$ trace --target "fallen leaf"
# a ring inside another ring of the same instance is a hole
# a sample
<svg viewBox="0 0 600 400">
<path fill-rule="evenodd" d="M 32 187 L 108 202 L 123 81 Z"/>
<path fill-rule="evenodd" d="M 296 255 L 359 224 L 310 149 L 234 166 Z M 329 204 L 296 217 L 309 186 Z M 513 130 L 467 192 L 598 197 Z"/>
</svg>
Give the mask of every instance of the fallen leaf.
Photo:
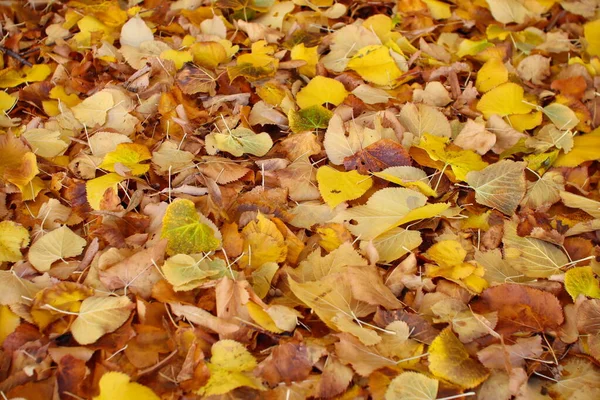
<svg viewBox="0 0 600 400">
<path fill-rule="evenodd" d="M 28 253 L 28 258 L 31 264 L 40 272 L 48 271 L 53 263 L 58 260 L 63 260 L 67 258 L 76 256 L 80 254 L 87 243 L 86 240 L 76 234 L 65 225 L 44 235 L 32 244 Z"/>
</svg>

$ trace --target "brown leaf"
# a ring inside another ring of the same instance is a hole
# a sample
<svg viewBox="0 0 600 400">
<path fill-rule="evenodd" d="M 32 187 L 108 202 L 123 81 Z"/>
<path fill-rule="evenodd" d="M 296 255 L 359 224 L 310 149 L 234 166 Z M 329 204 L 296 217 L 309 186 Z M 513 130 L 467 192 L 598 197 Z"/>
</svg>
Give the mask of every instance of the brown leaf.
<svg viewBox="0 0 600 400">
<path fill-rule="evenodd" d="M 275 386 L 282 382 L 289 384 L 292 382 L 305 380 L 309 375 L 312 369 L 312 364 L 308 350 L 304 343 L 289 342 L 276 346 L 268 357 L 260 363 L 257 370 L 257 374 L 261 377 L 271 386 Z"/>
<path fill-rule="evenodd" d="M 412 162 L 411 157 L 403 146 L 396 142 L 390 139 L 381 139 L 354 154 L 344 159 L 344 166 L 347 171 L 352 170 L 356 170 L 360 173 L 366 175 L 373 172 L 378 172 L 390 167 L 397 166 L 410 166 Z"/>
<path fill-rule="evenodd" d="M 60 359 L 58 364 L 57 377 L 58 391 L 61 396 L 76 395 L 83 398 L 82 385 L 86 376 L 86 362 L 71 355 L 66 355 Z"/>
<path fill-rule="evenodd" d="M 555 296 L 547 292 L 516 284 L 504 284 L 486 289 L 481 295 L 479 301 L 474 304 L 473 308 L 475 312 L 482 313 L 493 311 L 498 311 L 498 323 L 496 327 L 497 332 L 507 335 L 518 332 L 546 332 L 556 330 L 562 323 L 564 318 L 561 304 Z"/>
</svg>

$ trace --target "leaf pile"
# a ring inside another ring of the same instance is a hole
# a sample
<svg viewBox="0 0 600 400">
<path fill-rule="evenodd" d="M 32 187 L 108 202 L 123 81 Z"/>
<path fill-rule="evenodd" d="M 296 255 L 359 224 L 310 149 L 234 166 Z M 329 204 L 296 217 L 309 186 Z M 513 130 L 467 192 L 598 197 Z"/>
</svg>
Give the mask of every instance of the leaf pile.
<svg viewBox="0 0 600 400">
<path fill-rule="evenodd" d="M 1 2 L 0 123 L 0 394 L 7 399 L 330 399 L 421 400 L 469 398 L 486 399 L 600 399 L 600 40 L 600 2 L 593 0 L 400 0 L 377 2 L 340 0 L 176 0 L 18 0 Z"/>
</svg>

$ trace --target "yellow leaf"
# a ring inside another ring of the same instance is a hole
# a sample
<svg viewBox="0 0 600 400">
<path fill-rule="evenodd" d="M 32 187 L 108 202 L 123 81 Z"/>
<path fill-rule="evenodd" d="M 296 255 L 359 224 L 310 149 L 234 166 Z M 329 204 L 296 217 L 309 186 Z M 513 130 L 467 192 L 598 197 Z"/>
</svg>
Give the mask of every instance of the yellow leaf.
<svg viewBox="0 0 600 400">
<path fill-rule="evenodd" d="M 333 79 L 321 76 L 316 76 L 304 87 L 297 93 L 296 97 L 297 103 L 301 109 L 317 105 L 321 105 L 325 103 L 329 103 L 336 106 L 342 103 L 349 93 L 347 92 L 342 83 Z"/>
<path fill-rule="evenodd" d="M 301 262 L 297 269 L 297 280 L 302 282 L 311 281 L 316 281 L 328 275 L 342 271 L 346 267 L 352 265 L 365 266 L 369 263 L 356 251 L 351 243 L 345 242 L 325 256 L 321 256 L 321 251 L 318 249 L 309 254 L 305 260 Z"/>
<path fill-rule="evenodd" d="M 487 379 L 489 373 L 482 364 L 471 358 L 463 345 L 455 335 L 450 328 L 446 328 L 434 339 L 429 348 L 429 369 L 435 376 L 449 381 L 466 389 L 475 387 Z"/>
<path fill-rule="evenodd" d="M 101 202 L 106 191 L 110 188 L 116 193 L 118 189 L 118 184 L 126 178 L 116 173 L 110 173 L 103 176 L 86 181 L 86 193 L 88 202 L 93 210 L 101 210 Z"/>
<path fill-rule="evenodd" d="M 291 51 L 290 54 L 292 60 L 302 60 L 307 62 L 307 64 L 298 68 L 298 72 L 311 78 L 316 75 L 316 65 L 318 61 L 318 46 L 310 47 L 305 47 L 304 42 L 294 46 Z"/>
<path fill-rule="evenodd" d="M 264 263 L 273 262 L 278 263 L 286 260 L 288 250 L 283 235 L 274 223 L 259 212 L 256 220 L 250 222 L 243 228 L 241 233 L 244 239 L 243 248 L 244 253 L 242 257 L 239 261 L 239 265 L 244 268 L 248 267 L 254 269 L 261 267 Z"/>
<path fill-rule="evenodd" d="M 271 262 L 267 262 L 254 271 L 252 273 L 249 279 L 253 289 L 257 296 L 262 299 L 266 297 L 269 292 L 271 285 L 272 280 L 279 268 L 278 263 Z"/>
<path fill-rule="evenodd" d="M 101 378 L 99 382 L 100 394 L 92 399 L 95 400 L 131 400 L 135 399 L 144 400 L 160 400 L 160 397 L 155 394 L 151 389 L 138 383 L 130 382 L 130 377 L 124 373 L 118 372 L 106 372 Z"/>
<path fill-rule="evenodd" d="M 194 63 L 204 67 L 213 69 L 217 67 L 219 64 L 228 60 L 228 55 L 223 45 L 217 42 L 201 42 L 197 43 L 194 43 L 190 48 Z"/>
<path fill-rule="evenodd" d="M 588 297 L 595 298 L 600 298 L 600 288 L 598 280 L 595 276 L 590 266 L 584 267 L 576 267 L 569 270 L 565 273 L 565 289 L 570 294 L 574 302 L 582 294 Z"/>
<path fill-rule="evenodd" d="M 459 264 L 463 262 L 467 254 L 460 243 L 454 240 L 446 240 L 436 243 L 427 250 L 427 256 L 439 265 L 443 267 L 450 267 Z"/>
<path fill-rule="evenodd" d="M 600 18 L 595 20 L 584 24 L 584 36 L 587 43 L 586 52 L 592 56 L 600 56 Z"/>
<path fill-rule="evenodd" d="M 517 114 L 525 114 L 531 111 L 532 107 L 524 102 L 524 92 L 522 87 L 517 84 L 511 82 L 507 82 L 489 91 L 482 96 L 477 105 L 477 110 L 483 113 L 486 119 L 489 119 L 492 115 L 496 114 L 503 117 L 508 115 Z"/>
<path fill-rule="evenodd" d="M 18 98 L 7 93 L 3 91 L 0 91 L 0 112 L 5 112 L 11 109 L 16 103 L 18 99 Z"/>
<path fill-rule="evenodd" d="M 265 155 L 270 150 L 273 145 L 273 141 L 267 132 L 256 133 L 249 128 L 239 127 L 223 133 L 210 133 L 204 138 L 208 153 L 212 155 L 216 154 L 218 150 L 228 152 L 234 156 L 239 157 L 245 154 L 250 154 L 261 157 Z"/>
<path fill-rule="evenodd" d="M 515 23 L 521 24 L 534 15 L 531 11 L 530 11 L 518 0 L 486 0 L 490 8 L 490 10 L 494 19 L 504 24 Z"/>
<path fill-rule="evenodd" d="M 420 148 L 426 151 L 430 158 L 435 161 L 440 161 L 450 166 L 457 180 L 465 181 L 468 172 L 481 170 L 489 164 L 483 161 L 480 155 L 470 150 L 446 150 L 446 145 L 450 139 L 443 137 L 435 136 L 425 133 L 422 137 L 420 142 L 416 147 Z"/>
<path fill-rule="evenodd" d="M 165 51 L 160 54 L 160 58 L 164 60 L 168 60 L 173 61 L 177 70 L 182 68 L 186 62 L 190 62 L 194 59 L 190 51 L 184 50 L 179 51 L 174 49 L 170 49 Z"/>
<path fill-rule="evenodd" d="M 20 249 L 25 247 L 29 244 L 30 238 L 28 230 L 22 226 L 9 220 L 0 222 L 0 262 L 17 262 L 23 258 Z"/>
<path fill-rule="evenodd" d="M 250 300 L 246 305 L 250 316 L 257 324 L 268 331 L 276 333 L 282 333 L 284 330 L 279 329 L 273 320 L 268 313 L 264 311 L 262 307 L 255 303 Z"/>
<path fill-rule="evenodd" d="M 51 69 L 49 65 L 45 64 L 37 64 L 30 67 L 28 66 L 23 67 L 20 71 L 12 70 L 5 70 L 0 73 L 0 88 L 14 87 L 24 83 L 44 81 L 51 73 Z"/>
<path fill-rule="evenodd" d="M 69 313 L 74 313 L 79 312 L 82 300 L 93 294 L 93 290 L 83 285 L 72 282 L 62 282 L 45 288 L 41 291 L 37 292 L 34 298 L 30 313 L 34 321 L 41 330 L 45 330 L 51 323 L 64 317 Z"/>
<path fill-rule="evenodd" d="M 362 48 L 348 61 L 347 68 L 353 70 L 358 73 L 361 77 L 369 82 L 382 86 L 394 86 L 396 82 L 403 74 L 390 54 L 390 49 L 382 45 L 370 45 Z"/>
<path fill-rule="evenodd" d="M 186 291 L 194 289 L 198 287 L 207 281 L 221 277 L 226 269 L 225 261 L 218 259 L 211 260 L 200 254 L 194 255 L 177 254 L 167 259 L 161 268 L 165 278 L 173 287 L 174 291 Z"/>
<path fill-rule="evenodd" d="M 77 25 L 80 31 L 72 37 L 79 49 L 89 48 L 92 44 L 92 33 L 97 32 L 101 32 L 101 39 L 112 44 L 115 38 L 111 36 L 112 30 L 111 28 L 96 18 L 90 15 L 86 15 L 77 22 Z"/>
<path fill-rule="evenodd" d="M 391 229 L 369 242 L 365 241 L 362 241 L 360 246 L 363 251 L 367 251 L 367 247 L 370 242 L 378 252 L 380 262 L 390 262 L 396 260 L 419 246 L 422 242 L 421 236 L 419 232 L 398 227 Z"/>
<path fill-rule="evenodd" d="M 61 139 L 61 132 L 40 128 L 28 130 L 22 135 L 32 147 L 34 153 L 42 157 L 51 158 L 62 154 L 67 149 L 68 145 L 66 142 Z"/>
<path fill-rule="evenodd" d="M 16 328 L 20 325 L 20 317 L 11 311 L 9 307 L 3 304 L 0 308 L 0 344 L 1 346 L 7 336 L 14 332 Z"/>
<path fill-rule="evenodd" d="M 94 296 L 84 299 L 79 310 L 77 317 L 71 326 L 71 332 L 74 338 L 79 344 L 84 345 L 95 343 L 101 337 L 118 329 L 121 325 L 127 321 L 134 306 L 127 296 L 121 296 L 117 297 L 111 296 Z"/>
<path fill-rule="evenodd" d="M 466 177 L 466 181 L 475 191 L 475 198 L 478 203 L 498 210 L 509 216 L 513 215 L 524 196 L 526 192 L 526 187 L 525 170 L 526 164 L 523 162 L 515 162 L 511 160 L 502 160 L 492 164 L 480 171 L 473 171 L 468 173 Z"/>
<path fill-rule="evenodd" d="M 73 107 L 80 103 L 81 99 L 75 94 L 67 94 L 64 87 L 59 85 L 50 90 L 49 98 L 59 100 L 65 104 L 69 107 Z"/>
<path fill-rule="evenodd" d="M 81 254 L 85 245 L 87 244 L 86 240 L 76 234 L 67 227 L 63 226 L 48 233 L 33 243 L 28 252 L 28 258 L 31 264 L 40 272 L 44 272 L 49 270 L 53 262 L 66 258 L 73 257 Z"/>
<path fill-rule="evenodd" d="M 264 388 L 258 379 L 250 373 L 255 368 L 257 364 L 256 360 L 241 343 L 231 340 L 221 340 L 212 345 L 211 349 L 212 355 L 210 363 L 206 363 L 211 373 L 209 380 L 203 387 L 198 390 L 198 394 L 206 396 L 225 394 L 238 387 L 247 386 L 255 389 L 264 390 Z"/>
<path fill-rule="evenodd" d="M 574 111 L 568 107 L 562 104 L 556 102 L 542 108 L 541 110 L 553 123 L 558 129 L 563 130 L 569 130 L 575 128 L 580 122 Z"/>
<path fill-rule="evenodd" d="M 169 255 L 180 254 L 189 254 L 212 251 L 221 247 L 221 238 L 217 228 L 209 219 L 198 213 L 193 202 L 186 199 L 178 199 L 169 205 L 163 218 L 163 224 L 161 234 L 161 238 L 166 238 L 168 241 L 166 253 Z"/>
<path fill-rule="evenodd" d="M 495 87 L 508 81 L 508 71 L 504 64 L 500 58 L 491 58 L 481 67 L 477 73 L 476 86 L 477 90 L 482 93 L 487 92 Z"/>
<path fill-rule="evenodd" d="M 542 112 L 538 111 L 533 111 L 526 114 L 515 114 L 507 116 L 508 121 L 511 126 L 516 130 L 520 132 L 524 132 L 525 130 L 529 130 L 534 128 L 538 126 L 542 123 L 543 116 Z"/>
<path fill-rule="evenodd" d="M 595 218 L 600 218 L 600 202 L 581 196 L 564 191 L 560 191 L 560 197 L 565 205 L 572 208 L 579 209 L 587 213 Z"/>
<path fill-rule="evenodd" d="M 390 229 L 396 227 L 411 210 L 425 205 L 427 201 L 427 197 L 418 192 L 410 189 L 400 188 L 385 188 L 374 193 L 369 199 L 365 205 L 356 206 L 340 212 L 331 222 L 346 222 L 346 226 L 349 231 L 356 236 L 360 236 L 361 240 L 371 240 Z M 351 225 L 349 221 L 355 221 Z"/>
<path fill-rule="evenodd" d="M 106 154 L 99 168 L 114 172 L 121 172 L 125 166 L 127 172 L 134 176 L 143 175 L 149 170 L 150 164 L 141 164 L 141 162 L 151 159 L 152 155 L 147 147 L 143 145 L 134 143 L 119 143 L 115 150 Z M 121 165 L 121 171 L 117 171 L 115 168 L 117 163 Z"/>
<path fill-rule="evenodd" d="M 489 48 L 495 46 L 486 40 L 474 41 L 467 39 L 465 39 L 460 42 L 456 55 L 457 57 L 462 58 L 466 56 L 475 56 L 485 50 Z"/>
<path fill-rule="evenodd" d="M 450 203 L 437 203 L 433 204 L 427 204 L 421 207 L 416 208 L 411 210 L 402 218 L 396 222 L 396 225 L 402 225 L 408 222 L 425 219 L 431 218 L 435 217 L 439 215 L 450 207 Z"/>
<path fill-rule="evenodd" d="M 421 169 L 409 166 L 400 166 L 398 167 L 389 167 L 379 172 L 375 172 L 374 175 L 381 178 L 407 188 L 414 188 L 420 191 L 424 195 L 432 197 L 437 197 L 437 194 L 431 187 L 426 173 Z"/>
<path fill-rule="evenodd" d="M 328 205 L 333 208 L 346 201 L 356 199 L 362 196 L 373 184 L 373 180 L 369 176 L 361 175 L 355 170 L 347 172 L 338 171 L 328 166 L 323 166 L 318 169 L 316 176 L 321 195 Z"/>
<path fill-rule="evenodd" d="M 600 159 L 600 152 L 596 150 L 600 147 L 600 127 L 591 132 L 583 135 L 573 137 L 573 149 L 567 154 L 561 153 L 552 166 L 559 167 L 575 167 L 587 161 L 597 160 Z"/>
<path fill-rule="evenodd" d="M 102 91 L 87 98 L 77 105 L 72 108 L 73 114 L 77 120 L 87 127 L 94 127 L 98 125 L 103 125 L 106 121 L 107 113 L 114 105 L 113 97 L 110 92 Z"/>
<path fill-rule="evenodd" d="M 391 381 L 385 393 L 385 400 L 435 400 L 437 396 L 439 382 L 437 380 L 420 373 L 409 371 L 400 374 Z"/>
</svg>

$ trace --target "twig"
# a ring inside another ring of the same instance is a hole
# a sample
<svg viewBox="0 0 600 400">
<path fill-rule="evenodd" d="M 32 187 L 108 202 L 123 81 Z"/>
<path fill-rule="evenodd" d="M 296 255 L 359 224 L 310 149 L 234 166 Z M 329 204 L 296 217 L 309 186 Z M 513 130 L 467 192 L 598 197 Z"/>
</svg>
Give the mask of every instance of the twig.
<svg viewBox="0 0 600 400">
<path fill-rule="evenodd" d="M 34 64 L 28 61 L 19 54 L 3 46 L 0 46 L 0 51 L 15 59 L 21 63 L 25 65 L 30 67 Z"/>
</svg>

